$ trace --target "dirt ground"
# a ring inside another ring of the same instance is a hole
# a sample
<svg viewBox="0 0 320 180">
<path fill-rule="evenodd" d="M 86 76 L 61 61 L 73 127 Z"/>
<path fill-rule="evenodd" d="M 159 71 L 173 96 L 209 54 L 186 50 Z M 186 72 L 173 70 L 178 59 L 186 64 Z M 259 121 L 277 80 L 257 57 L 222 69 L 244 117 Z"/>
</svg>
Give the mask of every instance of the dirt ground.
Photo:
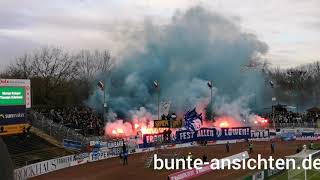
<svg viewBox="0 0 320 180">
<path fill-rule="evenodd" d="M 146 153 L 142 153 L 130 155 L 128 160 L 129 164 L 128 166 L 123 166 L 120 158 L 113 158 L 72 167 L 56 171 L 33 178 L 35 180 L 60 180 L 64 179 L 71 180 L 120 180 L 124 179 L 135 180 L 163 180 L 168 178 L 166 177 L 176 171 L 158 170 L 154 170 L 151 168 L 144 168 L 145 160 L 152 155 L 151 151 Z M 248 150 L 248 143 L 238 143 L 236 144 L 230 144 L 230 152 L 226 153 L 225 145 L 220 145 L 204 146 L 157 151 L 160 154 L 178 154 L 181 156 L 187 155 L 188 152 L 192 151 L 195 157 L 202 157 L 205 153 L 208 157 L 208 159 L 217 158 L 222 158 Z M 213 179 L 218 180 L 241 179 L 255 172 L 251 170 L 215 170 L 207 174 L 194 178 L 198 180 L 206 180 Z M 304 141 L 276 141 L 276 151 L 273 155 L 274 158 L 279 158 L 288 155 L 294 154 L 298 145 L 308 144 L 310 142 Z M 255 158 L 260 154 L 264 157 L 268 157 L 271 155 L 270 142 L 254 142 L 254 153 L 250 154 L 250 157 Z"/>
</svg>

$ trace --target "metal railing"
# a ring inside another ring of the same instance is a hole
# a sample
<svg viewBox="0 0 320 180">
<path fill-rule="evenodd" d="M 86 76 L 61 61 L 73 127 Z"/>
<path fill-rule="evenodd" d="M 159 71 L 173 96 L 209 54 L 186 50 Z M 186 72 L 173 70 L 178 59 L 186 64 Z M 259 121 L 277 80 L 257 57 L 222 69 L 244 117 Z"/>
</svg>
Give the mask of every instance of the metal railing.
<svg viewBox="0 0 320 180">
<path fill-rule="evenodd" d="M 84 144 L 86 144 L 92 141 L 101 140 L 105 138 L 102 136 L 95 136 L 87 137 L 79 133 L 73 129 L 65 126 L 63 124 L 57 123 L 43 115 L 37 112 L 31 111 L 30 114 L 31 125 L 39 129 L 58 140 L 58 141 L 63 142 L 63 139 L 67 139 L 80 142 Z"/>
<path fill-rule="evenodd" d="M 29 119 L 31 120 L 31 125 L 39 129 L 58 140 L 58 141 L 63 142 L 63 139 L 66 139 L 81 142 L 82 144 L 86 144 L 90 142 L 91 141 L 101 141 L 105 140 L 105 136 L 85 136 L 71 128 L 67 127 L 61 123 L 57 123 L 47 117 L 39 112 L 31 111 L 29 115 L 30 115 Z M 276 128 L 298 128 L 296 127 L 305 128 L 316 128 L 318 123 L 314 122 L 306 122 L 284 123 L 286 122 L 281 123 L 276 121 L 274 125 L 275 125 Z M 270 124 L 270 128 L 272 128 L 274 124 Z"/>
<path fill-rule="evenodd" d="M 276 128 L 317 128 L 317 124 L 314 122 L 301 122 L 293 123 L 287 122 L 289 123 L 282 122 L 284 123 L 276 122 L 275 124 Z"/>
</svg>

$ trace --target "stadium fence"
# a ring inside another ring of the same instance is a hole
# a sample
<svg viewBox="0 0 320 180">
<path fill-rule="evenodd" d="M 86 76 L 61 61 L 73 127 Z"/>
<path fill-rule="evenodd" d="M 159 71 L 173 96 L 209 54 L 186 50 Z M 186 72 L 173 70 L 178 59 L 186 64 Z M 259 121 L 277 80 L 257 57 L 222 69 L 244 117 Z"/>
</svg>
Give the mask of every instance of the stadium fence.
<svg viewBox="0 0 320 180">
<path fill-rule="evenodd" d="M 30 115 L 29 119 L 31 120 L 31 125 L 41 130 L 49 135 L 53 137 L 57 140 L 61 142 L 65 139 L 81 142 L 83 144 L 87 144 L 91 142 L 89 141 L 98 141 L 103 139 L 105 137 L 101 136 L 95 136 L 87 137 L 77 132 L 73 129 L 67 127 L 62 124 L 55 123 L 54 121 L 41 114 L 37 112 L 31 111 L 29 115 Z"/>
</svg>

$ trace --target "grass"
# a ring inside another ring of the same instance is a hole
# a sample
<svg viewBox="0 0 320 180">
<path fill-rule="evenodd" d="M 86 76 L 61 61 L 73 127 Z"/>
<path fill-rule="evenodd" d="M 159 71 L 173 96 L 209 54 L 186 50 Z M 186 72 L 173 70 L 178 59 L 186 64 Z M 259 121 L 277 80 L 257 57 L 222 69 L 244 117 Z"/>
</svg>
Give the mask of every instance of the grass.
<svg viewBox="0 0 320 180">
<path fill-rule="evenodd" d="M 310 180 L 319 180 L 320 178 L 320 171 L 318 170 L 307 170 L 307 179 Z M 273 180 L 288 180 L 287 170 L 286 172 L 285 170 L 285 172 L 279 175 L 272 178 L 270 179 Z M 304 173 L 302 173 L 298 175 L 291 180 L 304 180 Z"/>
</svg>

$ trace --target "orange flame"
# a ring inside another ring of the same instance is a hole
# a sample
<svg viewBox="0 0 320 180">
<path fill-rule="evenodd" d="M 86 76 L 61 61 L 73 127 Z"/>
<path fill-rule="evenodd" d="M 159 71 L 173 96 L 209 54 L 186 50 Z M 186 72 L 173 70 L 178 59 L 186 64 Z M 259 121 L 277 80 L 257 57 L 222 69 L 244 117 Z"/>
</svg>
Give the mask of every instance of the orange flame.
<svg viewBox="0 0 320 180">
<path fill-rule="evenodd" d="M 224 121 L 220 123 L 219 126 L 221 128 L 228 128 L 229 127 L 229 123 L 226 121 Z"/>
</svg>

